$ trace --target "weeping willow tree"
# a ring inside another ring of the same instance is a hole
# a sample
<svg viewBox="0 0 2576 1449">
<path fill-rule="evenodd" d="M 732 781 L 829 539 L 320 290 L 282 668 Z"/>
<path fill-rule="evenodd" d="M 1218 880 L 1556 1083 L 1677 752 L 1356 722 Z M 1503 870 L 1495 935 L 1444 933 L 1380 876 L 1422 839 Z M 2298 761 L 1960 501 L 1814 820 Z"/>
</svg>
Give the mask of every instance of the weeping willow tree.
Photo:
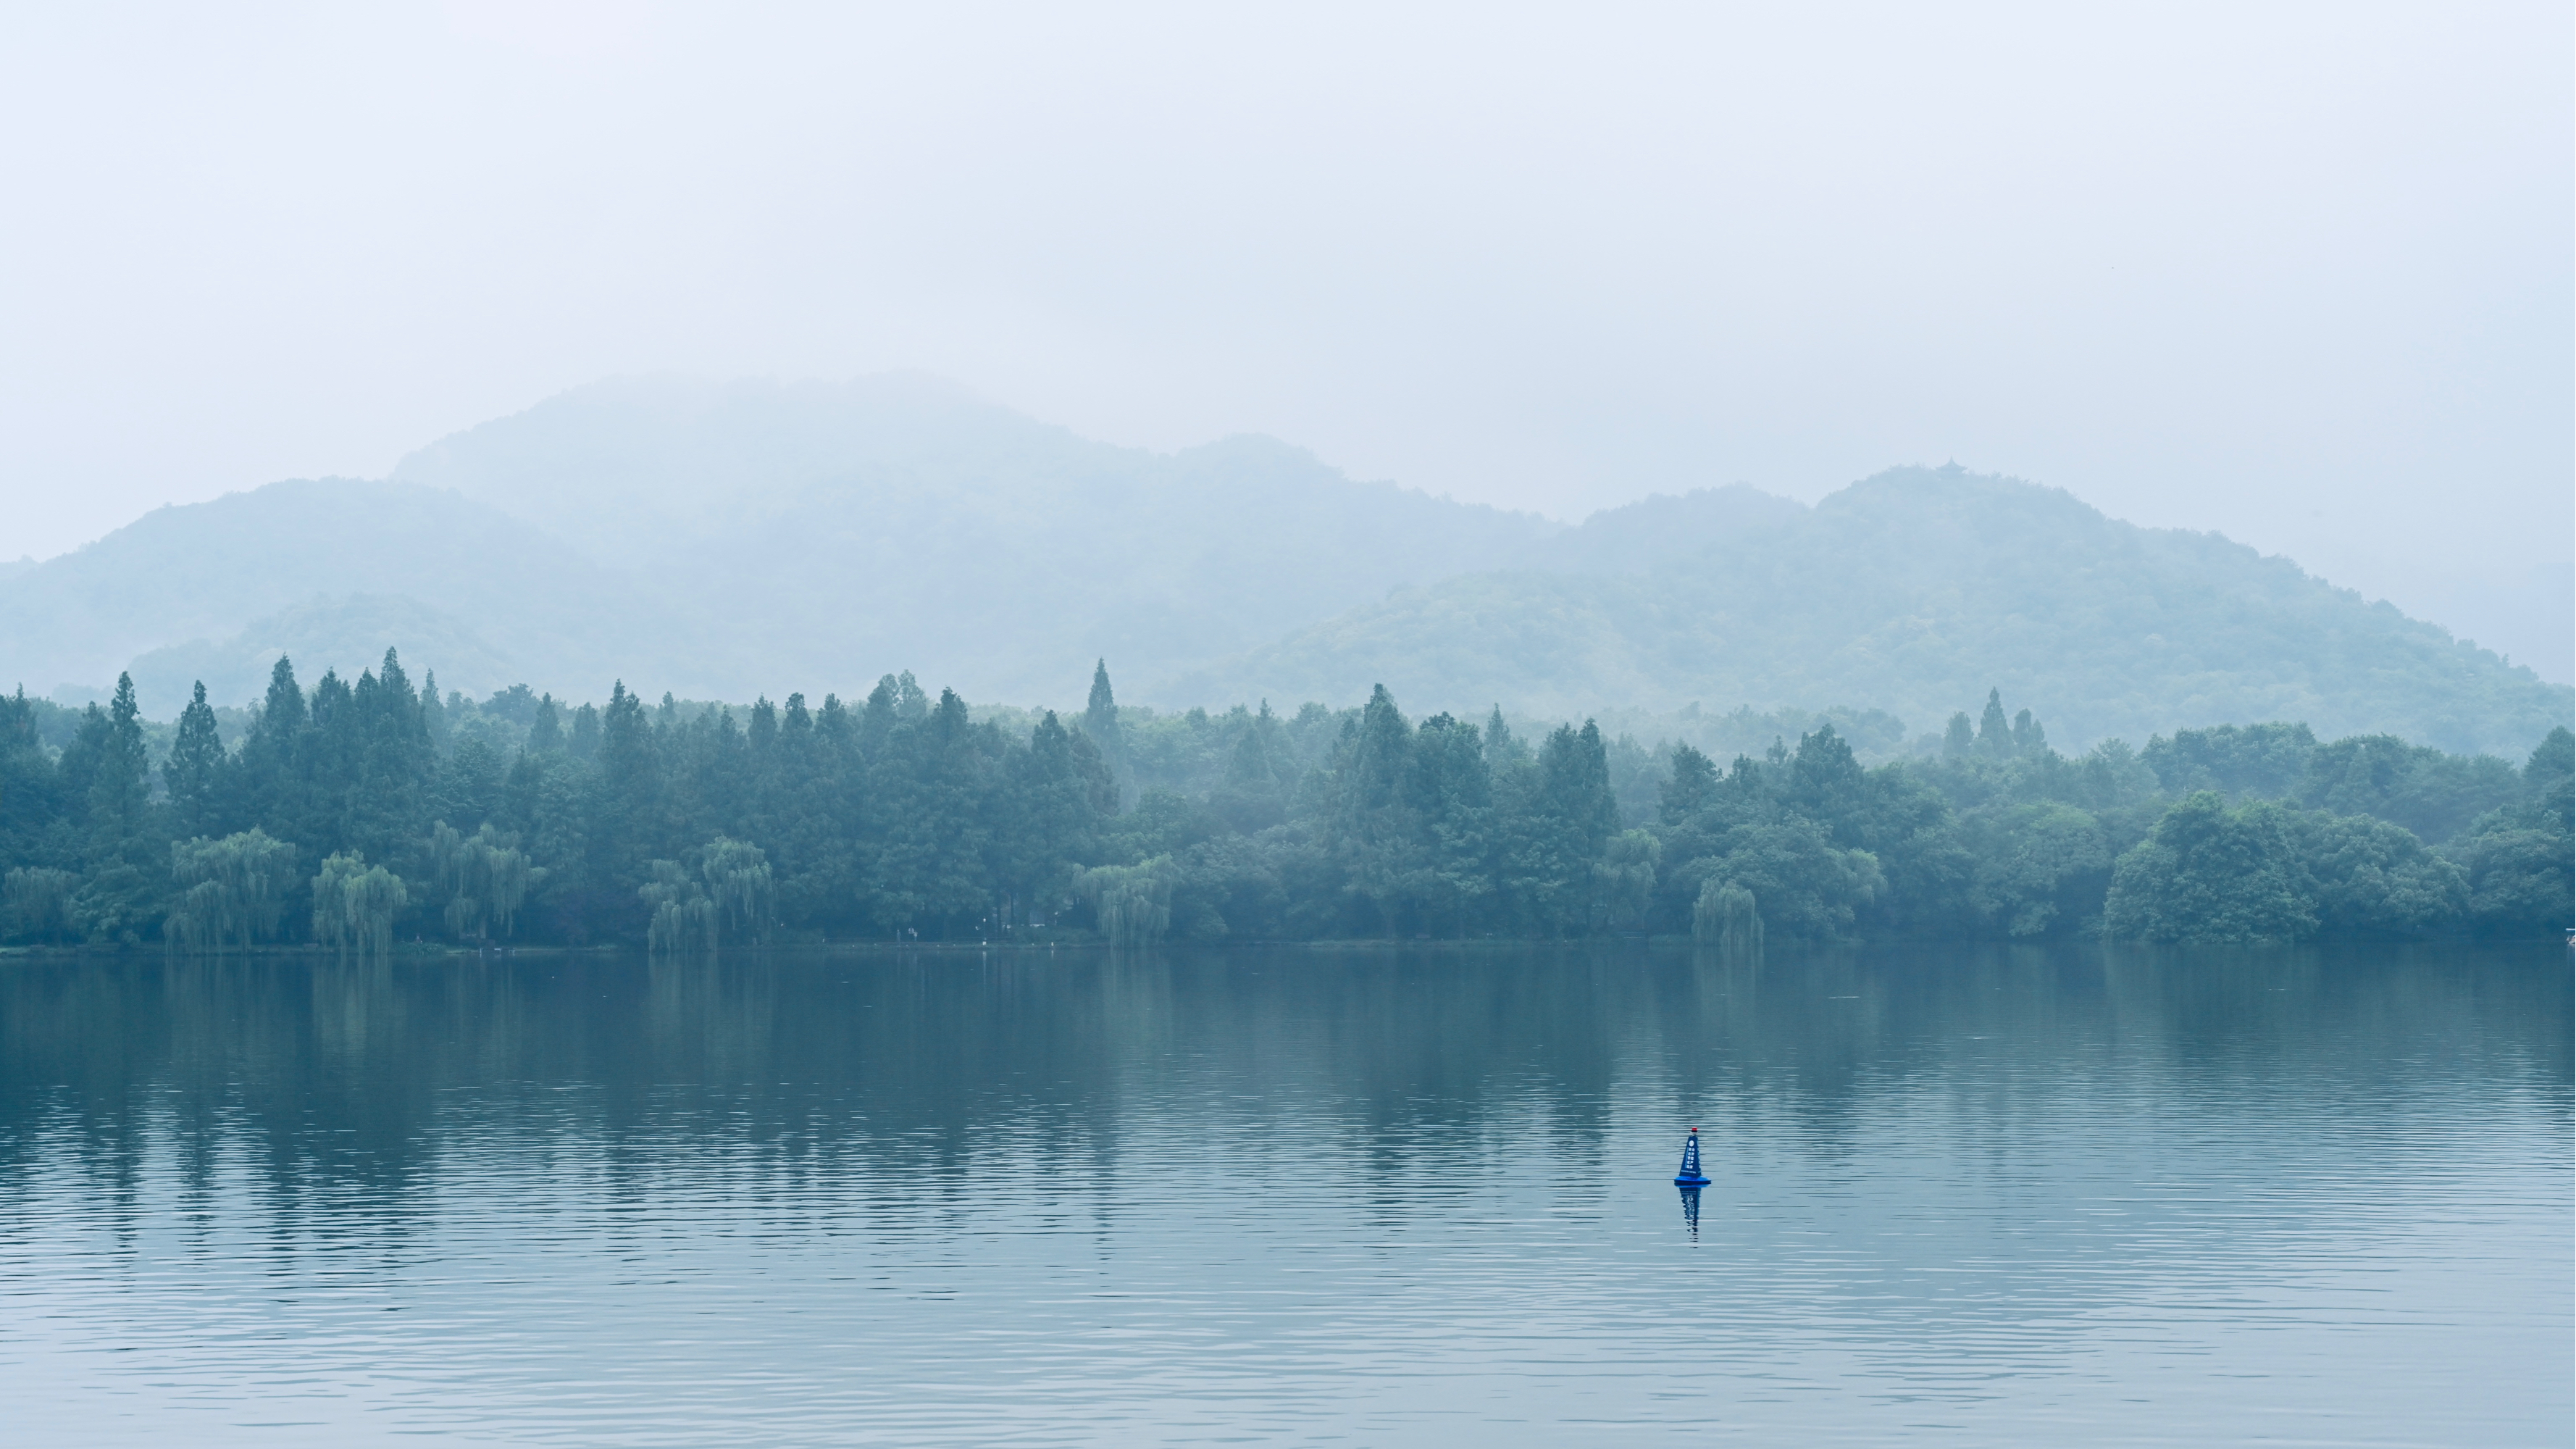
<svg viewBox="0 0 2576 1449">
<path fill-rule="evenodd" d="M 1642 923 L 1651 904 L 1661 853 L 1660 842 L 1649 830 L 1629 830 L 1606 839 L 1601 858 L 1593 866 L 1595 885 L 1594 914 L 1596 926 L 1608 929 L 1626 929 Z"/>
<path fill-rule="evenodd" d="M 1173 877 L 1178 873 L 1170 855 L 1163 855 L 1136 866 L 1104 866 L 1083 871 L 1076 881 L 1078 891 L 1093 902 L 1099 931 L 1110 946 L 1123 948 L 1149 945 L 1161 939 L 1169 927 Z"/>
<path fill-rule="evenodd" d="M 41 942 L 58 943 L 70 940 L 74 928 L 72 904 L 80 879 L 75 872 L 43 867 L 24 867 L 9 870 L 0 885 L 0 908 L 5 908 L 10 935 Z"/>
<path fill-rule="evenodd" d="M 767 940 L 776 912 L 774 881 L 764 853 L 758 846 L 719 835 L 704 848 L 701 867 L 705 888 L 722 933 L 740 942 L 757 943 Z"/>
<path fill-rule="evenodd" d="M 1704 885 L 1696 901 L 1693 914 L 1693 936 L 1701 943 L 1715 946 L 1729 955 L 1749 955 L 1759 952 L 1763 943 L 1763 924 L 1753 892 L 1739 884 L 1711 877 Z"/>
<path fill-rule="evenodd" d="M 532 866 L 516 835 L 498 832 L 488 823 L 469 836 L 439 820 L 433 828 L 429 847 L 439 893 L 447 897 L 442 914 L 449 932 L 460 940 L 488 941 L 494 933 L 511 935 L 517 911 L 546 872 Z"/>
<path fill-rule="evenodd" d="M 255 829 L 216 839 L 198 838 L 171 843 L 171 877 L 182 892 L 164 922 L 164 940 L 174 947 L 192 951 L 243 949 L 276 937 L 295 870 L 294 847 Z"/>
<path fill-rule="evenodd" d="M 359 853 L 346 852 L 327 857 L 313 883 L 314 907 L 313 923 L 316 939 L 337 949 L 344 957 L 351 954 L 380 958 L 390 953 L 394 920 L 410 904 L 403 881 L 380 866 L 368 867 Z"/>
<path fill-rule="evenodd" d="M 652 911 L 648 929 L 648 951 L 654 954 L 716 949 L 719 920 L 717 909 L 697 880 L 693 879 L 677 861 L 657 860 L 648 863 L 649 880 L 638 893 Z"/>
<path fill-rule="evenodd" d="M 760 847 L 719 835 L 699 851 L 699 872 L 693 877 L 679 862 L 663 860 L 648 863 L 649 880 L 638 893 L 653 912 L 648 927 L 648 951 L 716 950 L 724 940 L 754 944 L 767 940 L 776 914 L 774 877 Z"/>
</svg>

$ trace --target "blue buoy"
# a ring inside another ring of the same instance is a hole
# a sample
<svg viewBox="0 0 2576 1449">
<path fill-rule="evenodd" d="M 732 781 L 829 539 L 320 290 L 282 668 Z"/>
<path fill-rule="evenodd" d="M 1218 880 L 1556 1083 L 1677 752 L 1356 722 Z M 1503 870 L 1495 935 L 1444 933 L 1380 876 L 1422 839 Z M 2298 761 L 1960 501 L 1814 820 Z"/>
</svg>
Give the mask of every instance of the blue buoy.
<svg viewBox="0 0 2576 1449">
<path fill-rule="evenodd" d="M 1700 1141 L 1696 1127 L 1692 1127 L 1687 1140 L 1679 1171 L 1674 1180 L 1677 1186 L 1692 1188 L 1707 1186 L 1710 1180 L 1702 1174 L 1700 1162 Z"/>
</svg>

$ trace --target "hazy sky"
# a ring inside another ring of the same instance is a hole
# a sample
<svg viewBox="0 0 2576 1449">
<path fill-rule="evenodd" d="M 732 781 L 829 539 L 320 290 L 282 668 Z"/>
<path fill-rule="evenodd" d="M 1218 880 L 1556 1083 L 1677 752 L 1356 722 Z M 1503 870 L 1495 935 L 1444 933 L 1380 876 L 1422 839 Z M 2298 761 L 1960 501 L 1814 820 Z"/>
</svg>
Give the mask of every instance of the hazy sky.
<svg viewBox="0 0 2576 1449">
<path fill-rule="evenodd" d="M 1168 449 L 1247 429 L 1296 440 L 1356 474 L 1570 517 L 1650 491 L 1740 480 L 1808 499 L 1891 463 L 1948 460 L 2061 485 L 2123 518 L 2223 530 L 2568 677 L 2576 521 L 2576 35 L 2567 5 L 1743 6 L 698 6 L 507 3 L 9 7 L 0 18 L 0 557 L 62 552 L 154 507 L 302 474 L 379 474 L 418 443 L 608 374 L 660 370 L 821 378 L 916 366 L 1095 437 Z"/>
</svg>

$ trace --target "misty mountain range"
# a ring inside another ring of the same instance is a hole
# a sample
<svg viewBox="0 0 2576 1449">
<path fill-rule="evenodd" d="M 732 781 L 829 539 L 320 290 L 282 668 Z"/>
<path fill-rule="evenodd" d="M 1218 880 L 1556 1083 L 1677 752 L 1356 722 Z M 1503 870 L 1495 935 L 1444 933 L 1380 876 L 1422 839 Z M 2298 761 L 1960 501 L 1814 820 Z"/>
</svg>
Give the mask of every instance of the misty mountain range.
<svg viewBox="0 0 2576 1449">
<path fill-rule="evenodd" d="M 980 702 L 1078 704 L 1096 657 L 1108 657 L 1130 703 L 1354 702 L 1384 680 L 1416 711 L 1504 706 L 1543 715 L 1748 705 L 1887 709 L 1923 732 L 1994 685 L 2040 705 L 2065 743 L 2267 718 L 2304 719 L 2324 736 L 2382 730 L 2450 749 L 2516 752 L 2576 711 L 2576 692 L 2217 535 L 2135 528 L 2059 490 L 1947 468 L 1895 468 L 1807 507 L 1742 485 L 1647 499 L 1571 525 L 1349 478 L 1286 443 L 1243 436 L 1167 455 L 1091 442 L 917 376 L 834 385 L 627 380 L 592 386 L 430 444 L 380 480 L 299 480 L 153 513 L 70 555 L 0 571 L 0 679 L 75 698 L 131 668 L 148 714 L 169 717 L 198 678 L 218 703 L 248 703 L 281 651 L 310 679 L 328 665 L 352 674 L 392 645 L 447 686 L 479 694 L 522 680 L 572 698 L 605 697 L 610 679 L 691 699 L 864 692 L 880 674 L 909 667 Z"/>
</svg>

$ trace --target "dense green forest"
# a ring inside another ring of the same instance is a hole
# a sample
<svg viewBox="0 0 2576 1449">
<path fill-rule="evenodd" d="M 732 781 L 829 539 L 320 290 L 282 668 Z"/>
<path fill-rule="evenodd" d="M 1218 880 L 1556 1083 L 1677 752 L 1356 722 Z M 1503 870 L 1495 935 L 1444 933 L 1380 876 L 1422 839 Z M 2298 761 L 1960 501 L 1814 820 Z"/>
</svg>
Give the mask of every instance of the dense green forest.
<svg viewBox="0 0 2576 1449">
<path fill-rule="evenodd" d="M 2037 719 L 1990 693 L 1978 715 L 1956 714 L 1933 750 L 1869 767 L 1831 720 L 1730 759 L 1572 724 L 1516 731 L 1502 715 L 1408 719 L 1383 687 L 1358 708 L 1165 713 L 1118 707 L 1104 665 L 1081 717 L 987 709 L 889 675 L 861 702 L 649 703 L 618 685 L 605 705 L 569 707 L 520 685 L 477 701 L 412 681 L 393 652 L 352 682 L 327 671 L 308 692 L 280 659 L 259 707 L 219 713 L 199 694 L 173 726 L 147 726 L 125 681 L 112 702 L 73 712 L 19 696 L 0 700 L 0 850 L 8 941 L 224 948 L 301 941 L 379 953 L 399 942 L 625 944 L 690 950 L 756 942 L 1562 937 L 1667 933 L 1742 947 L 1767 939 L 1897 936 L 2235 941 L 2549 933 L 2567 925 L 2576 888 L 2576 736 L 2555 727 L 2520 766 L 2369 735 L 2322 742 L 2299 723 L 2214 728 L 2060 754 Z"/>
</svg>

